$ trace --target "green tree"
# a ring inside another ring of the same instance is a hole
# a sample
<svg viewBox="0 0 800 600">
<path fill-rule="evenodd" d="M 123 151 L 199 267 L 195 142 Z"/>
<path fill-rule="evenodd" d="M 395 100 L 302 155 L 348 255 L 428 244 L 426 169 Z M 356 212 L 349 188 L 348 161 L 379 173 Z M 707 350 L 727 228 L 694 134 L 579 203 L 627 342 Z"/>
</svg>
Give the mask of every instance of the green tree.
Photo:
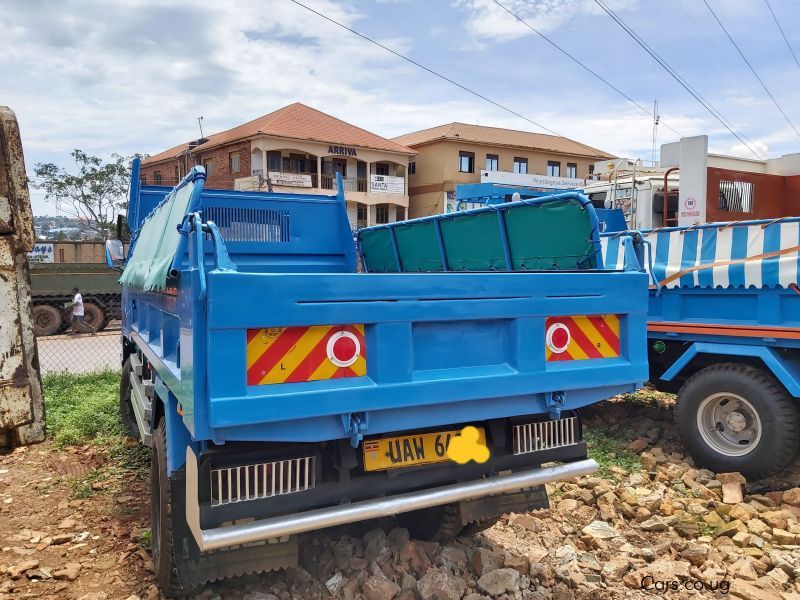
<svg viewBox="0 0 800 600">
<path fill-rule="evenodd" d="M 110 162 L 105 162 L 98 157 L 90 155 L 76 148 L 71 154 L 75 164 L 76 172 L 71 172 L 53 163 L 37 163 L 34 168 L 36 178 L 33 183 L 34 187 L 44 190 L 48 201 L 54 202 L 59 209 L 79 220 L 82 226 L 89 229 L 102 239 L 110 237 L 114 229 L 115 216 L 127 209 L 127 193 L 130 177 L 130 158 L 112 154 Z"/>
</svg>

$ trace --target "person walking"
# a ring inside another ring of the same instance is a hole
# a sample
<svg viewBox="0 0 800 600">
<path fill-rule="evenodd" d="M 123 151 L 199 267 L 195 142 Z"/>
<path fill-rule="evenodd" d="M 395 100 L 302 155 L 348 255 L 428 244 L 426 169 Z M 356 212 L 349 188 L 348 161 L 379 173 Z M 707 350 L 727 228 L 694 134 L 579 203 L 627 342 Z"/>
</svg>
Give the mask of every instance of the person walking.
<svg viewBox="0 0 800 600">
<path fill-rule="evenodd" d="M 96 335 L 96 329 L 85 322 L 84 315 L 85 314 L 83 300 L 78 288 L 76 286 L 72 291 L 74 296 L 72 302 L 67 304 L 68 308 L 70 305 L 72 309 L 71 320 L 71 329 L 70 336 L 79 333 L 79 325 L 84 328 L 88 329 L 92 335 Z"/>
</svg>

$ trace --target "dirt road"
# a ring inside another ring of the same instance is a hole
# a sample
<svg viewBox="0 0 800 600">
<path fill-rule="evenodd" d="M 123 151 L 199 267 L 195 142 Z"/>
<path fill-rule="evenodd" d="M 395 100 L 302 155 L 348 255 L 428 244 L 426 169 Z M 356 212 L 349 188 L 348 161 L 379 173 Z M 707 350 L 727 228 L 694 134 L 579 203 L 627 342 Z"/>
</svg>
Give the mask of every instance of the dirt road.
<svg viewBox="0 0 800 600">
<path fill-rule="evenodd" d="M 669 407 L 604 405 L 585 419 L 602 470 L 598 475 L 550 486 L 552 509 L 505 517 L 487 531 L 443 545 L 413 540 L 392 521 L 370 522 L 301 537 L 300 568 L 211 584 L 197 597 L 203 600 L 290 600 L 312 598 L 431 600 L 567 600 L 573 598 L 662 598 L 730 597 L 758 600 L 800 600 L 800 489 L 745 496 L 737 485 L 722 491 L 723 482 L 736 481 L 736 474 L 715 474 L 693 467 L 676 440 Z M 0 599 L 37 598 L 76 600 L 158 599 L 148 555 L 148 495 L 145 462 L 132 471 L 98 445 L 56 449 L 49 443 L 0 456 Z M 617 445 L 620 430 L 631 436 Z"/>
</svg>

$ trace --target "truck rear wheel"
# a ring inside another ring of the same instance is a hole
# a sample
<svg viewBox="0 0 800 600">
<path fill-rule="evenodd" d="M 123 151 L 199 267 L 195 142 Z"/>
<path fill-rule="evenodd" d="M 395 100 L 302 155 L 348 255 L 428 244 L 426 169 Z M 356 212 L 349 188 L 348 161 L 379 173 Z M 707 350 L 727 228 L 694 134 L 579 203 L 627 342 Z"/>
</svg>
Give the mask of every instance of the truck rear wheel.
<svg viewBox="0 0 800 600">
<path fill-rule="evenodd" d="M 796 455 L 800 446 L 800 415 L 794 401 L 774 377 L 762 370 L 742 364 L 726 363 L 705 368 L 694 375 L 683 385 L 678 395 L 677 419 L 686 448 L 698 463 L 716 472 L 740 471 L 750 479 L 759 479 L 773 475 L 788 465 Z"/>
<path fill-rule="evenodd" d="M 464 528 L 461 519 L 458 502 L 414 511 L 397 515 L 397 519 L 402 526 L 409 530 L 411 537 L 418 539 L 445 542 L 458 536 Z"/>
<path fill-rule="evenodd" d="M 153 434 L 150 474 L 151 487 L 150 492 L 150 509 L 152 540 L 152 558 L 155 579 L 161 591 L 168 597 L 179 597 L 188 595 L 194 592 L 196 588 L 189 589 L 184 586 L 178 574 L 178 562 L 175 552 L 175 533 L 173 519 L 179 515 L 173 514 L 172 483 L 167 473 L 166 423 L 162 418 Z"/>
<path fill-rule="evenodd" d="M 101 330 L 104 326 L 105 322 L 105 314 L 102 308 L 94 302 L 84 302 L 84 320 L 86 324 L 97 331 Z"/>
<path fill-rule="evenodd" d="M 124 429 L 128 436 L 135 439 L 140 439 L 140 433 L 131 401 L 131 387 L 130 376 L 132 369 L 130 358 L 128 358 L 123 365 L 120 383 L 120 418 Z"/>
<path fill-rule="evenodd" d="M 32 313 L 34 328 L 34 332 L 36 336 L 41 336 L 54 335 L 59 331 L 63 324 L 61 313 L 56 307 L 46 304 L 38 304 L 33 307 Z"/>
</svg>

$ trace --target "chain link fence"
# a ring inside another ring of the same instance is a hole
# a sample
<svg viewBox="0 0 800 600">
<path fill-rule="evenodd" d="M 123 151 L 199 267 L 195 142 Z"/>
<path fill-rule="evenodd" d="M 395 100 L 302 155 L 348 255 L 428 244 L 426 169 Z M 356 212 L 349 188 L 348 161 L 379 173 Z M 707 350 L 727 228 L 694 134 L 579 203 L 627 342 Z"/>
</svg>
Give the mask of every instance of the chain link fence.
<svg viewBox="0 0 800 600">
<path fill-rule="evenodd" d="M 121 340 L 118 320 L 109 322 L 104 329 L 93 334 L 86 328 L 79 328 L 79 332 L 74 334 L 69 331 L 55 335 L 37 336 L 37 343 L 41 375 L 60 372 L 79 374 L 108 370 L 117 370 L 121 368 Z"/>
</svg>

